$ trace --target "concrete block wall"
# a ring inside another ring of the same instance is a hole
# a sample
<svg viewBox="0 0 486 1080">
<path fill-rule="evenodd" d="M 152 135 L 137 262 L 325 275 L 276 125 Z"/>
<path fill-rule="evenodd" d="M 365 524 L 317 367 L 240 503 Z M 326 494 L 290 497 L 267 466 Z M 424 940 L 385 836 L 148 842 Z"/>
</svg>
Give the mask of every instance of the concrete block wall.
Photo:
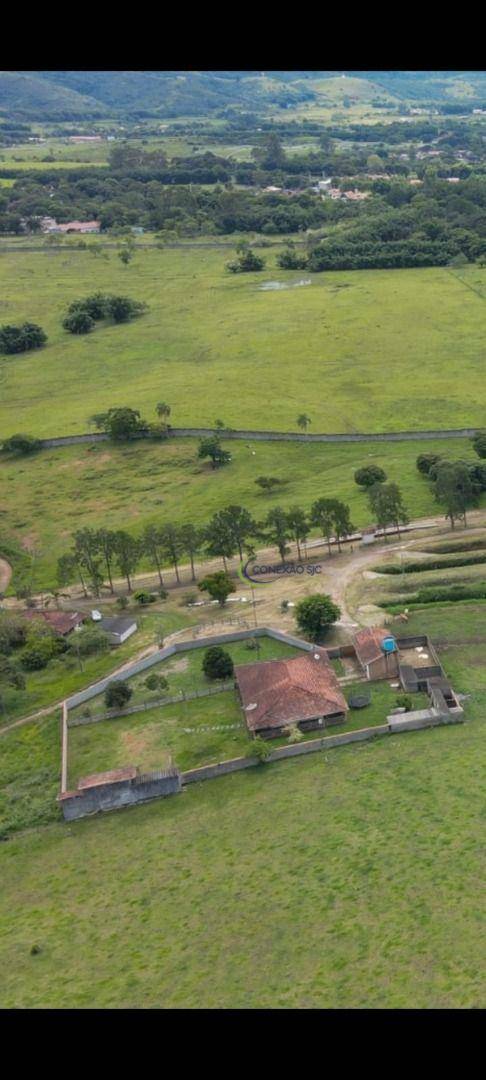
<svg viewBox="0 0 486 1080">
<path fill-rule="evenodd" d="M 257 628 L 243 630 L 202 638 L 192 641 L 179 642 L 166 647 L 151 655 L 128 666 L 120 678 L 126 679 L 145 670 L 178 653 L 204 648 L 217 644 L 224 644 L 236 641 L 266 636 L 309 652 L 314 648 L 313 644 L 269 627 L 255 627 Z M 66 700 L 67 709 L 72 709 L 98 695 L 104 692 L 109 683 L 116 680 L 117 676 L 111 675 L 72 696 Z"/>
<path fill-rule="evenodd" d="M 148 774 L 143 774 L 131 779 L 102 784 L 94 787 L 80 789 L 62 794 L 59 799 L 65 820 L 73 820 L 102 811 L 107 811 L 133 805 L 153 799 L 175 794 L 181 790 L 181 776 L 179 770 L 172 769 Z"/>
</svg>

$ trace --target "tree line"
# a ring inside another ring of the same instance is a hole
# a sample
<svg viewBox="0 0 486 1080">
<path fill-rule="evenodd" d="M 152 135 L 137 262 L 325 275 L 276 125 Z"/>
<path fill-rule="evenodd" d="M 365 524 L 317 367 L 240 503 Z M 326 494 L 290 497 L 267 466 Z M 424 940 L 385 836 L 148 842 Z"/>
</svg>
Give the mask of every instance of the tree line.
<svg viewBox="0 0 486 1080">
<path fill-rule="evenodd" d="M 355 531 L 348 506 L 336 498 L 320 498 L 313 503 L 309 511 L 297 505 L 285 509 L 280 506 L 273 507 L 263 520 L 258 520 L 244 507 L 234 504 L 217 511 L 206 525 L 198 526 L 193 523 L 179 525 L 172 523 L 147 525 L 139 538 L 123 530 L 83 528 L 75 533 L 72 550 L 59 558 L 57 573 L 59 586 L 66 586 L 78 578 L 86 596 L 89 586 L 97 597 L 105 584 L 114 595 L 114 577 L 117 571 L 125 578 L 128 592 L 132 592 L 132 578 L 143 560 L 158 574 L 160 588 L 164 589 L 163 567 L 168 564 L 172 566 L 177 584 L 181 582 L 180 567 L 183 557 L 189 560 L 192 582 L 196 581 L 195 563 L 197 558 L 221 558 L 226 574 L 229 560 L 237 555 L 241 561 L 255 556 L 257 542 L 277 548 L 282 564 L 290 552 L 290 543 L 295 543 L 299 561 L 311 531 L 315 529 L 325 538 L 330 557 L 332 553 L 331 541 L 335 541 L 340 552 L 343 544 Z M 397 484 L 374 483 L 368 490 L 369 505 L 378 526 L 386 529 L 390 525 L 400 526 L 409 520 Z"/>
</svg>

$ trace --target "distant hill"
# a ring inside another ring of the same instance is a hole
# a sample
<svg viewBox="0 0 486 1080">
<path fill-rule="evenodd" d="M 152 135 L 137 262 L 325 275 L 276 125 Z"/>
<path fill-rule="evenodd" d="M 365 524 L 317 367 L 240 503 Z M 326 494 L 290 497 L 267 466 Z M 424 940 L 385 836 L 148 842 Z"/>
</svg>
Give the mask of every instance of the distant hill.
<svg viewBox="0 0 486 1080">
<path fill-rule="evenodd" d="M 306 101 L 325 104 L 340 103 L 346 95 L 365 103 L 379 100 L 394 104 L 466 104 L 486 102 L 486 72 L 333 71 L 268 71 L 262 72 L 228 71 L 71 71 L 0 72 L 0 113 L 19 120 L 54 120 L 89 119 L 105 116 L 151 116 L 163 118 L 202 116 L 233 107 L 259 112 L 275 108 L 288 108 Z"/>
<path fill-rule="evenodd" d="M 30 73 L 0 71 L 0 113 L 18 119 L 40 120 L 45 119 L 60 120 L 98 117 L 105 111 L 97 100 L 74 90 L 67 85 L 62 87 L 54 81 L 43 77 L 43 73 L 37 72 Z"/>
</svg>

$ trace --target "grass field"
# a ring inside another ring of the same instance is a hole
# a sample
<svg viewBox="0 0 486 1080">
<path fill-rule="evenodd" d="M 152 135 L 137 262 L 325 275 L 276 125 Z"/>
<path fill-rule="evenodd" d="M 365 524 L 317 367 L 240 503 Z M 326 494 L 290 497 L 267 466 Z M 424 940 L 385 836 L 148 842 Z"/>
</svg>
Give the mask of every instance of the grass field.
<svg viewBox="0 0 486 1080">
<path fill-rule="evenodd" d="M 80 777 L 131 764 L 139 766 L 142 772 L 172 763 L 184 770 L 245 755 L 251 750 L 252 739 L 247 732 L 236 691 L 228 690 L 212 697 L 198 699 L 152 709 L 123 718 L 69 728 L 68 787 L 75 788 Z M 312 740 L 322 735 L 331 735 L 383 724 L 397 702 L 397 692 L 386 683 L 373 685 L 370 705 L 360 710 L 350 710 L 345 721 L 335 727 L 306 733 L 303 739 Z M 428 700 L 425 694 L 413 694 L 413 708 L 427 708 Z M 288 735 L 283 735 L 271 741 L 272 750 L 288 744 Z M 344 691 L 346 699 L 360 688 L 355 684 Z M 248 655 L 242 662 L 249 662 Z"/>
<path fill-rule="evenodd" d="M 139 443 L 122 445 L 82 445 L 44 451 L 25 459 L 0 454 L 0 482 L 3 503 L 0 512 L 0 546 L 15 568 L 10 590 L 14 592 L 21 578 L 30 578 L 25 552 L 34 549 L 33 589 L 55 586 L 57 557 L 70 548 L 72 534 L 82 525 L 91 527 L 128 528 L 138 534 L 146 523 L 168 521 L 206 523 L 215 511 L 231 503 L 243 504 L 259 519 L 263 519 L 271 507 L 300 505 L 309 510 L 313 501 L 321 496 L 340 497 L 351 507 L 353 523 L 358 527 L 370 523 L 367 495 L 354 483 L 354 471 L 362 464 L 372 462 L 384 467 L 389 479 L 398 482 L 411 518 L 437 513 L 440 509 L 433 499 L 428 481 L 416 470 L 415 461 L 419 452 L 434 450 L 451 459 L 477 459 L 468 440 L 442 440 L 423 442 L 341 444 L 253 443 L 250 449 L 243 441 L 226 442 L 233 459 L 229 465 L 216 472 L 196 458 L 198 443 L 196 439 L 178 440 L 168 443 Z M 259 475 L 270 475 L 286 480 L 273 496 L 262 495 L 254 482 Z M 2 538 L 24 549 L 24 556 L 15 558 L 15 548 L 2 547 Z"/>
<path fill-rule="evenodd" d="M 60 765 L 52 727 L 12 733 L 2 755 L 2 794 L 10 794 L 13 777 L 21 794 L 9 812 L 37 827 L 1 845 L 0 945 L 2 965 L 1 1007 L 186 1007 L 483 1008 L 485 1003 L 485 958 L 480 909 L 483 877 L 483 808 L 486 604 L 456 604 L 452 608 L 413 613 L 410 632 L 429 632 L 458 691 L 469 692 L 465 725 L 407 734 L 253 770 L 187 789 L 180 797 L 78 823 L 42 825 L 53 811 L 54 774 Z M 32 795 L 39 770 L 47 770 L 47 788 L 43 803 Z"/>
<path fill-rule="evenodd" d="M 486 321 L 486 270 L 470 267 L 454 273 L 444 269 L 345 272 L 314 275 L 310 287 L 262 292 L 258 287 L 267 280 L 296 281 L 300 275 L 275 269 L 275 249 L 266 254 L 268 267 L 263 274 L 228 275 L 224 250 L 150 250 L 138 251 L 131 266 L 124 268 L 114 251 L 105 262 L 83 251 L 5 252 L 0 262 L 0 320 L 11 323 L 29 319 L 44 326 L 50 339 L 43 351 L 3 358 L 0 363 L 1 429 L 5 436 L 19 429 L 42 435 L 85 430 L 88 416 L 114 404 L 130 404 L 150 416 L 161 395 L 172 405 L 173 424 L 212 424 L 217 416 L 233 427 L 295 429 L 296 416 L 305 409 L 312 418 L 312 431 L 372 431 L 484 424 L 485 399 L 483 338 Z M 128 325 L 98 327 L 90 336 L 74 337 L 63 330 L 60 322 L 69 302 L 97 289 L 127 293 L 150 304 L 148 314 Z"/>
</svg>

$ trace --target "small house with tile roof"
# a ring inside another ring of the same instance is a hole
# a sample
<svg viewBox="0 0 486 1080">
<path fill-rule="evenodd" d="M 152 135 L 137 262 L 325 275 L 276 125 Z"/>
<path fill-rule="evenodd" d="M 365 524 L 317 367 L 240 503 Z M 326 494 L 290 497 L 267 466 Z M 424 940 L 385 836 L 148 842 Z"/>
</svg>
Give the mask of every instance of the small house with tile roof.
<svg viewBox="0 0 486 1080">
<path fill-rule="evenodd" d="M 378 679 L 398 676 L 399 655 L 396 642 L 390 631 L 382 627 L 367 627 L 354 635 L 353 643 L 357 659 L 367 679 Z"/>
</svg>

